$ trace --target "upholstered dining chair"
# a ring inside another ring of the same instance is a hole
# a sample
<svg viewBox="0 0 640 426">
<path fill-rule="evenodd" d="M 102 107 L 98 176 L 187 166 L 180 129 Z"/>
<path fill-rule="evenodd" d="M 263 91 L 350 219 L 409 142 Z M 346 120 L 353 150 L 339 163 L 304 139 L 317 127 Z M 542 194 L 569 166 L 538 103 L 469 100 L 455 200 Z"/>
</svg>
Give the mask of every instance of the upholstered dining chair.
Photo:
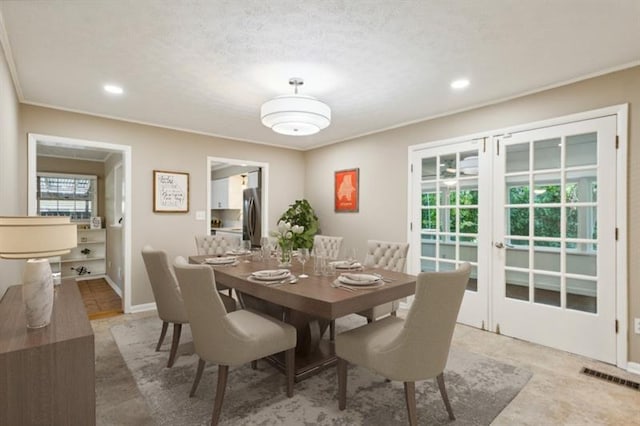
<svg viewBox="0 0 640 426">
<path fill-rule="evenodd" d="M 183 297 L 192 332 L 195 351 L 199 357 L 198 369 L 190 394 L 194 395 L 200 380 L 207 361 L 218 364 L 218 372 L 217 385 L 211 424 L 216 425 L 220 417 L 228 374 L 229 366 L 238 366 L 280 352 L 285 352 L 285 360 L 287 376 L 286 394 L 289 398 L 293 396 L 294 366 L 296 339 L 296 329 L 292 326 L 268 316 L 246 310 L 240 310 L 229 313 L 225 311 L 220 294 L 217 290 L 213 269 L 205 265 L 189 265 L 183 257 L 177 257 L 174 266 Z"/>
<path fill-rule="evenodd" d="M 197 255 L 223 255 L 229 251 L 238 248 L 241 240 L 240 236 L 216 235 L 196 235 L 195 238 L 196 243 Z M 218 290 L 228 290 L 228 295 L 232 297 L 232 291 L 230 288 L 223 285 L 218 285 Z"/>
<path fill-rule="evenodd" d="M 166 335 L 169 323 L 173 323 L 173 331 L 172 342 L 167 367 L 172 367 L 175 361 L 179 344 L 182 327 L 182 325 L 189 322 L 186 312 L 184 308 L 182 296 L 176 278 L 167 258 L 166 252 L 160 250 L 156 250 L 147 245 L 142 249 L 142 255 L 155 299 L 158 315 L 163 322 L 161 334 L 156 347 L 156 352 L 159 351 Z M 232 311 L 236 309 L 236 304 L 234 300 L 226 296 L 223 297 L 224 304 L 227 310 Z"/>
<path fill-rule="evenodd" d="M 368 240 L 367 245 L 367 253 L 364 260 L 364 266 L 380 268 L 397 272 L 404 272 L 406 260 L 409 247 L 408 243 L 391 242 L 375 240 Z M 368 322 L 371 322 L 382 316 L 389 314 L 395 316 L 399 305 L 399 301 L 395 301 L 376 306 L 372 308 L 358 313 L 358 314 L 366 317 Z"/>
<path fill-rule="evenodd" d="M 347 373 L 347 363 L 357 364 L 380 374 L 390 380 L 404 381 L 405 395 L 409 421 L 411 425 L 417 424 L 415 393 L 415 381 L 424 380 L 435 377 L 444 403 L 451 420 L 455 419 L 446 391 L 443 372 L 446 364 L 457 316 L 469 277 L 470 265 L 465 262 L 456 271 L 440 272 L 421 272 L 417 278 L 415 298 L 405 320 L 391 315 L 382 319 L 345 332 L 336 336 L 335 348 L 338 359 L 338 389 L 339 409 L 343 411 L 346 407 Z"/>
<path fill-rule="evenodd" d="M 315 235 L 314 238 L 312 250 L 312 253 L 315 254 L 319 251 L 322 250 L 328 258 L 334 259 L 338 259 L 343 241 L 343 237 L 339 237 L 322 235 Z"/>
</svg>

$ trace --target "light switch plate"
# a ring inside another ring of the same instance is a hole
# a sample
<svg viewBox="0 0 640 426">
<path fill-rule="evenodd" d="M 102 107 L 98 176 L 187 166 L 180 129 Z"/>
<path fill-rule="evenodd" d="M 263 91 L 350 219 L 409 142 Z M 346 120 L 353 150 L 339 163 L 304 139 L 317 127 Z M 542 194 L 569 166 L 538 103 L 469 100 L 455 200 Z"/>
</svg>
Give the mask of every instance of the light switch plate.
<svg viewBox="0 0 640 426">
<path fill-rule="evenodd" d="M 196 220 L 205 220 L 206 218 L 206 212 L 204 211 L 196 211 L 196 215 L 195 216 Z"/>
</svg>

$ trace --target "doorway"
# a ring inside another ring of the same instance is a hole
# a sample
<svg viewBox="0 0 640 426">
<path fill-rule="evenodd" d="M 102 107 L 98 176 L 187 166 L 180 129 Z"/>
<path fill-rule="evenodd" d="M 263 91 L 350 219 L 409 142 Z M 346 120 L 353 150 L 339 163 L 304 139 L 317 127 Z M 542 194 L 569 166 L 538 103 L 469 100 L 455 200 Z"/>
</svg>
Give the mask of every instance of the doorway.
<svg viewBox="0 0 640 426">
<path fill-rule="evenodd" d="M 103 186 L 110 185 L 112 189 L 111 196 L 104 198 L 101 202 L 103 206 L 102 212 L 106 212 L 101 219 L 101 229 L 86 229 L 87 236 L 79 239 L 83 246 L 89 246 L 94 243 L 93 233 L 101 230 L 100 256 L 87 256 L 86 262 L 91 262 L 96 271 L 104 271 L 104 277 L 112 288 L 122 297 L 122 310 L 126 313 L 131 312 L 131 223 L 126 219 L 131 217 L 131 204 L 127 195 L 131 193 L 131 150 L 129 146 L 100 142 L 37 134 L 28 134 L 28 215 L 38 215 L 38 154 L 46 154 L 52 164 L 65 162 L 69 159 L 101 161 L 111 165 L 104 178 Z M 74 259 L 68 259 L 74 269 L 83 270 L 75 264 Z"/>
<path fill-rule="evenodd" d="M 625 243 L 618 233 L 619 224 L 626 214 L 624 195 L 626 171 L 617 136 L 620 127 L 618 109 L 607 109 L 568 118 L 564 122 L 540 123 L 507 131 L 491 132 L 471 138 L 421 146 L 412 150 L 411 223 L 417 224 L 410 233 L 414 271 L 444 271 L 453 269 L 463 262 L 470 262 L 474 269 L 461 306 L 459 322 L 619 365 L 626 364 L 626 334 L 619 335 L 621 321 L 626 323 L 626 301 Z"/>
</svg>

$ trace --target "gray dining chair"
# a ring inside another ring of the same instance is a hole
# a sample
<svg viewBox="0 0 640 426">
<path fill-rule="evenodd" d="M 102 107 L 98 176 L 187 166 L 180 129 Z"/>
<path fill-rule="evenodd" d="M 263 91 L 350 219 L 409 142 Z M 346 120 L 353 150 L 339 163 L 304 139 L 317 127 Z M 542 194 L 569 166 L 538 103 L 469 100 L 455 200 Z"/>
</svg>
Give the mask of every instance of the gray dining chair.
<svg viewBox="0 0 640 426">
<path fill-rule="evenodd" d="M 163 323 L 161 333 L 155 351 L 159 351 L 163 343 L 169 324 L 173 324 L 173 331 L 172 342 L 167 367 L 172 367 L 176 358 L 182 329 L 182 325 L 189 322 L 184 306 L 182 296 L 176 278 L 167 258 L 166 252 L 154 249 L 147 245 L 142 250 L 142 255 L 156 304 L 158 315 Z M 223 300 L 227 310 L 231 311 L 235 309 L 236 304 L 234 299 L 224 296 Z"/>
<path fill-rule="evenodd" d="M 211 424 L 217 425 L 221 413 L 228 374 L 229 366 L 238 366 L 277 353 L 284 352 L 286 368 L 286 393 L 289 398 L 293 396 L 296 329 L 292 326 L 271 317 L 247 310 L 239 310 L 229 313 L 225 309 L 221 299 L 221 294 L 217 291 L 214 270 L 206 265 L 189 265 L 183 257 L 177 257 L 174 263 L 175 272 L 183 295 L 185 308 L 189 319 L 196 353 L 199 357 L 198 367 L 190 395 L 194 395 L 200 380 L 207 361 L 218 364 L 217 385 Z"/>
<path fill-rule="evenodd" d="M 404 272 L 409 245 L 408 243 L 404 243 L 375 240 L 368 240 L 367 245 L 367 253 L 363 262 L 365 267 L 374 267 L 397 272 Z M 365 317 L 369 323 L 381 317 L 389 314 L 395 316 L 400 302 L 396 300 L 357 313 Z"/>
<path fill-rule="evenodd" d="M 219 256 L 223 255 L 229 251 L 239 248 L 241 239 L 240 236 L 220 235 L 196 235 L 195 238 L 197 253 L 197 255 L 212 255 Z M 228 295 L 232 297 L 232 289 L 223 285 L 218 285 L 218 290 L 228 290 Z"/>
<path fill-rule="evenodd" d="M 415 298 L 405 320 L 391 315 L 382 319 L 342 333 L 336 336 L 335 347 L 338 363 L 337 369 L 339 409 L 343 411 L 346 407 L 347 377 L 347 363 L 363 366 L 391 380 L 404 382 L 405 396 L 410 425 L 417 425 L 415 391 L 415 382 L 435 377 L 450 420 L 456 420 L 446 392 L 443 372 L 445 368 L 456 321 L 471 269 L 469 263 L 464 263 L 456 271 L 444 272 L 422 272 L 417 277 Z"/>
<path fill-rule="evenodd" d="M 312 251 L 314 255 L 321 250 L 325 256 L 331 259 L 338 259 L 342 245 L 343 237 L 330 236 L 318 234 L 314 236 Z"/>
</svg>

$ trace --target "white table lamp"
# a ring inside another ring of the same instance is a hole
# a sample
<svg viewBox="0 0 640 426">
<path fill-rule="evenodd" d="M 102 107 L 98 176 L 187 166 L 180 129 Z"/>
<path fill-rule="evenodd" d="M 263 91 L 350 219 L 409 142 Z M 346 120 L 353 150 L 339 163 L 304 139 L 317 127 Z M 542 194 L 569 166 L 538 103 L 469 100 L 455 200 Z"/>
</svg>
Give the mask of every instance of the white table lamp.
<svg viewBox="0 0 640 426">
<path fill-rule="evenodd" d="M 23 298 L 26 308 L 27 328 L 40 328 L 49 324 L 53 306 L 53 280 L 50 266 L 47 258 L 66 254 L 77 245 L 77 226 L 67 217 L 18 216 L 14 217 L 0 217 L 0 258 L 9 259 L 28 259 L 23 274 Z"/>
</svg>

